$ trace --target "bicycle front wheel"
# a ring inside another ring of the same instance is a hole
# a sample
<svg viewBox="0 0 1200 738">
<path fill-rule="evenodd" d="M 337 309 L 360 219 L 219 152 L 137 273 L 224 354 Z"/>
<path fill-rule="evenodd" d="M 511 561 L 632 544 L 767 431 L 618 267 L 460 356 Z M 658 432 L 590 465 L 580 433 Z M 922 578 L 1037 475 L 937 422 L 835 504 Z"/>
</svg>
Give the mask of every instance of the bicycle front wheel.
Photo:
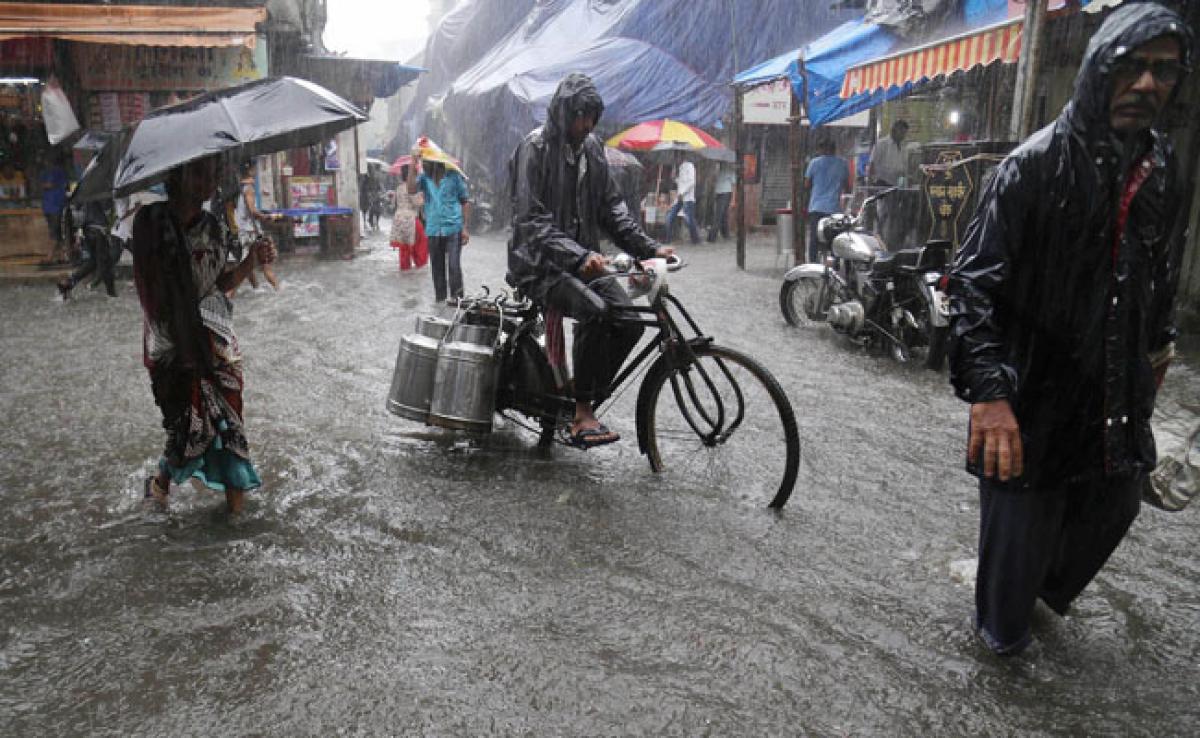
<svg viewBox="0 0 1200 738">
<path fill-rule="evenodd" d="M 669 367 L 664 360 L 647 378 L 640 396 L 638 417 L 644 450 L 653 470 L 669 476 L 672 488 L 691 489 L 704 494 L 729 493 L 776 509 L 784 507 L 793 490 L 799 467 L 800 445 L 794 412 L 782 387 L 764 367 L 745 354 L 717 345 L 695 345 L 695 361 L 681 367 Z"/>
</svg>

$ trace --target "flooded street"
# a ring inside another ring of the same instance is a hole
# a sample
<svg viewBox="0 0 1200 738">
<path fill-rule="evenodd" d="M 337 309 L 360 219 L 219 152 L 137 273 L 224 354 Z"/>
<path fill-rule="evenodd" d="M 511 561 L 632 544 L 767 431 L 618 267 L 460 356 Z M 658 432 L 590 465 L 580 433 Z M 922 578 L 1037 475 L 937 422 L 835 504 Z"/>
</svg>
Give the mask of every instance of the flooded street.
<svg viewBox="0 0 1200 738">
<path fill-rule="evenodd" d="M 483 439 L 425 427 L 387 413 L 385 402 L 400 338 L 433 301 L 429 272 L 398 273 L 395 253 L 376 235 L 353 262 L 283 260 L 281 292 L 241 290 L 234 319 L 245 358 L 247 437 L 265 488 L 250 496 L 243 520 L 226 522 L 219 494 L 177 488 L 168 515 L 144 509 L 140 486 L 162 450 L 162 429 L 141 358 L 141 315 L 131 282 L 119 282 L 116 300 L 80 287 L 75 301 L 61 303 L 52 285 L 0 287 L 0 733 L 7 735 L 627 735 L 1010 735 L 1014 734 L 1179 735 L 1193 733 L 1200 718 L 1200 575 L 1196 508 L 1172 515 L 1145 506 L 1127 539 L 1065 620 L 1043 615 L 1034 626 L 1041 652 L 1015 661 L 989 657 L 969 632 L 973 590 L 951 566 L 975 556 L 979 501 L 963 466 L 967 407 L 953 397 L 945 376 L 862 352 L 821 329 L 789 329 L 780 314 L 774 252 L 765 246 L 751 252 L 748 272 L 735 270 L 732 243 L 681 248 L 689 267 L 672 276 L 672 290 L 716 340 L 762 360 L 789 393 L 800 426 L 802 455 L 798 487 L 780 516 L 728 489 L 703 492 L 655 475 L 637 449 L 630 395 L 604 418 L 625 439 L 599 451 L 537 450 L 533 435 L 507 424 Z M 1200 413 L 1200 370 L 1194 350 L 1174 365 L 1159 400 L 1161 427 L 1177 434 Z M 467 286 L 503 287 L 504 243 L 493 234 L 474 238 L 463 254 Z"/>
</svg>

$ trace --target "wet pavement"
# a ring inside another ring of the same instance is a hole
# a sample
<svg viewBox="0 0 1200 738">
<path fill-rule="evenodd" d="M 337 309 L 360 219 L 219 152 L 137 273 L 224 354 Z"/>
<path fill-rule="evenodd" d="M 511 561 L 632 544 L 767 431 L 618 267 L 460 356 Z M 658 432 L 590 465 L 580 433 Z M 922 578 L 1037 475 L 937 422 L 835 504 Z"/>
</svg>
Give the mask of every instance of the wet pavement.
<svg viewBox="0 0 1200 738">
<path fill-rule="evenodd" d="M 50 285 L 0 287 L 0 733 L 7 735 L 310 735 L 651 734 L 692 735 L 1004 734 L 1175 735 L 1192 733 L 1200 716 L 1200 555 L 1195 544 L 1196 509 L 1173 515 L 1145 508 L 1126 541 L 1065 621 L 1043 615 L 1035 626 L 1041 649 L 1029 658 L 1000 661 L 984 654 L 967 630 L 972 592 L 961 571 L 974 554 L 978 505 L 962 467 L 966 413 L 942 376 L 863 353 L 821 329 L 789 329 L 781 318 L 771 244 L 757 244 L 746 273 L 735 270 L 731 244 L 682 247 L 690 266 L 672 277 L 672 288 L 716 340 L 755 355 L 778 377 L 797 411 L 803 446 L 799 485 L 783 515 L 775 516 L 730 490 L 696 491 L 653 474 L 637 451 L 630 403 L 619 404 L 605 419 L 627 439 L 597 451 L 537 450 L 530 435 L 509 425 L 479 440 L 395 418 L 383 409 L 399 339 L 431 305 L 429 270 L 401 275 L 394 254 L 379 236 L 354 262 L 284 261 L 282 292 L 242 290 L 236 325 L 245 355 L 247 432 L 265 488 L 251 498 L 243 520 L 226 522 L 218 495 L 177 488 L 167 516 L 143 509 L 140 486 L 162 446 L 159 419 L 140 360 L 140 315 L 130 283 L 113 300 L 81 288 L 76 300 L 61 304 Z M 1173 368 L 1160 400 L 1160 427 L 1176 434 L 1200 413 L 1200 367 L 1191 353 Z M 465 250 L 467 285 L 502 285 L 503 241 L 479 236 Z"/>
</svg>

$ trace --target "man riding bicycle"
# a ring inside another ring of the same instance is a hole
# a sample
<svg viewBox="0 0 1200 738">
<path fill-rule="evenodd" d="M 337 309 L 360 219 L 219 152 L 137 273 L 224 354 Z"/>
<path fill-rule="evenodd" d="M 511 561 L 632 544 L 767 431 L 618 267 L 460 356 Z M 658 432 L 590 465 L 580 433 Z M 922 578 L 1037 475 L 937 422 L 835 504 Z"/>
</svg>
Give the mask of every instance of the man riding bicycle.
<svg viewBox="0 0 1200 738">
<path fill-rule="evenodd" d="M 616 442 L 620 437 L 597 420 L 593 407 L 604 399 L 609 385 L 642 334 L 642 327 L 614 319 L 613 307 L 632 303 L 628 295 L 614 279 L 603 279 L 607 262 L 598 245 L 602 231 L 622 249 L 638 259 L 673 256 L 674 248 L 661 246 L 642 230 L 628 211 L 618 186 L 610 175 L 602 142 L 591 134 L 603 111 L 603 103 L 591 79 L 582 74 L 570 74 L 560 83 L 550 103 L 545 125 L 530 132 L 517 148 L 510 163 L 510 188 L 513 210 L 513 234 L 508 246 L 508 282 L 536 303 L 576 320 L 573 351 L 575 414 L 570 430 L 572 444 L 586 448 Z"/>
</svg>

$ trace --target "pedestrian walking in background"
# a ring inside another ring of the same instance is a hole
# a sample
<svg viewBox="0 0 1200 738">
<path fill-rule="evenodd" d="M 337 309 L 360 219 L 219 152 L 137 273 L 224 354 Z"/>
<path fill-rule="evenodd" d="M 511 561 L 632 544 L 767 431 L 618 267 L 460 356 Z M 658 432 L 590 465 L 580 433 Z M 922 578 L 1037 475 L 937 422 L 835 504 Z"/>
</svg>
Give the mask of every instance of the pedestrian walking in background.
<svg viewBox="0 0 1200 738">
<path fill-rule="evenodd" d="M 423 210 L 436 302 L 454 305 L 463 294 L 463 275 L 461 265 L 461 251 L 470 238 L 465 225 L 469 216 L 470 196 L 465 177 L 436 146 L 432 145 L 426 137 L 421 137 L 413 153 L 413 161 L 406 180 L 406 188 L 409 195 L 420 192 L 423 197 Z M 431 155 L 438 156 L 440 160 L 424 160 Z"/>
<path fill-rule="evenodd" d="M 716 241 L 718 231 L 722 239 L 729 239 L 728 213 L 735 182 L 735 174 L 731 165 L 721 163 L 719 167 L 714 185 L 714 204 L 713 219 L 707 234 L 707 241 L 711 243 Z"/>
<path fill-rule="evenodd" d="M 1003 159 L 982 198 L 951 273 L 952 326 L 951 379 L 958 397 L 971 403 L 968 466 L 980 478 L 981 514 L 974 626 L 996 654 L 1017 654 L 1031 642 L 1030 617 L 1038 598 L 1061 616 L 1102 567 L 1136 517 L 1147 473 L 1156 466 L 1150 422 L 1156 394 L 1169 362 L 1175 336 L 1174 307 L 1186 225 L 1181 176 L 1167 140 L 1152 126 L 1175 93 L 1191 59 L 1191 33 L 1176 14 L 1153 2 L 1115 9 L 1090 40 L 1071 99 L 1058 118 Z"/>
<path fill-rule="evenodd" d="M 68 178 L 59 158 L 56 154 L 52 154 L 44 161 L 44 167 L 40 175 L 40 181 L 42 193 L 42 211 L 47 223 L 51 247 L 44 265 L 66 264 L 66 239 L 62 227 L 63 215 L 67 202 L 67 194 Z"/>
<path fill-rule="evenodd" d="M 377 231 L 379 226 L 379 218 L 381 214 L 379 202 L 381 191 L 381 186 L 376 178 L 369 172 L 361 175 L 359 186 L 359 201 L 364 230 Z"/>
<path fill-rule="evenodd" d="M 889 136 L 879 140 L 872 149 L 868 164 L 868 180 L 872 185 L 880 187 L 902 187 L 906 184 L 907 166 L 907 153 L 903 144 L 910 125 L 904 120 L 896 120 L 891 127 Z M 877 220 L 877 230 L 888 249 L 895 250 L 902 246 L 904 223 L 904 216 L 896 205 L 898 198 L 894 195 L 882 197 L 876 204 Z"/>
<path fill-rule="evenodd" d="M 257 267 L 260 251 L 255 249 L 236 265 L 227 262 L 228 243 L 217 217 L 203 206 L 213 195 L 218 181 L 216 157 L 206 157 L 171 171 L 166 184 L 168 201 L 143 206 L 134 220 L 133 247 L 135 281 L 144 316 L 144 364 L 149 371 L 154 399 L 162 415 L 166 439 L 156 474 L 146 479 L 144 496 L 165 505 L 170 485 L 193 478 L 212 490 L 223 491 L 230 514 L 242 512 L 245 492 L 262 485 L 251 461 L 243 424 L 243 392 L 242 357 L 232 323 L 233 305 L 228 295 Z M 272 246 L 268 243 L 261 254 L 273 259 Z"/>
<path fill-rule="evenodd" d="M 700 237 L 695 218 L 696 177 L 694 165 L 679 153 L 679 162 L 675 180 L 676 200 L 668 212 L 667 221 L 667 235 L 664 243 L 669 243 L 673 241 L 676 225 L 676 218 L 682 212 L 686 222 L 692 245 L 700 244 Z"/>
<path fill-rule="evenodd" d="M 390 246 L 398 251 L 400 271 L 407 271 L 413 268 L 422 268 L 428 261 L 428 245 L 425 230 L 420 215 L 423 203 L 422 193 L 409 193 L 405 187 L 396 189 L 393 195 L 394 207 L 390 236 Z M 415 165 L 410 163 L 401 167 L 401 178 L 407 181 L 409 170 Z"/>
<path fill-rule="evenodd" d="M 77 237 L 79 242 L 82 259 L 81 264 L 67 277 L 57 283 L 59 294 L 64 299 L 69 298 L 75 286 L 89 275 L 95 274 L 96 278 L 104 283 L 106 294 L 110 297 L 116 297 L 115 284 L 115 264 L 120 252 L 114 253 L 110 239 L 111 220 L 109 216 L 112 205 L 112 200 L 94 200 L 75 207 L 78 212 L 73 220 L 81 224 Z"/>
<path fill-rule="evenodd" d="M 807 249 L 807 261 L 815 264 L 818 260 L 818 252 L 817 227 L 820 219 L 834 213 L 841 212 L 840 199 L 842 194 L 849 191 L 849 166 L 845 160 L 835 155 L 835 146 L 830 138 L 822 138 L 816 146 L 817 156 L 809 164 L 805 172 L 804 185 L 809 194 L 807 205 L 808 244 Z"/>
<path fill-rule="evenodd" d="M 237 231 L 237 237 L 242 247 L 243 259 L 248 257 L 253 250 L 262 248 L 263 242 L 272 240 L 262 230 L 261 223 L 277 220 L 278 216 L 261 212 L 256 205 L 254 162 L 248 161 L 241 166 L 237 196 L 235 200 L 234 221 Z M 265 278 L 277 292 L 280 288 L 279 281 L 274 271 L 273 262 L 263 259 L 264 254 L 258 254 L 259 265 Z M 248 275 L 253 287 L 258 288 L 252 269 Z"/>
</svg>

